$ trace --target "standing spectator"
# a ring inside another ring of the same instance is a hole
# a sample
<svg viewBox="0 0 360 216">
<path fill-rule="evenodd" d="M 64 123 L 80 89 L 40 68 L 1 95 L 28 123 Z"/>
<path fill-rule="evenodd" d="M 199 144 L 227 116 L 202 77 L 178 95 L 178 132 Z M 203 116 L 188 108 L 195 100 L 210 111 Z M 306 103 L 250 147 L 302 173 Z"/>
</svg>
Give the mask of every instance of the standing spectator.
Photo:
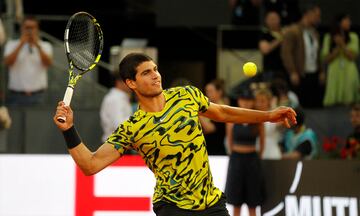
<svg viewBox="0 0 360 216">
<path fill-rule="evenodd" d="M 41 104 L 44 100 L 44 94 L 48 84 L 47 75 L 49 66 L 52 64 L 52 45 L 48 42 L 41 40 L 39 36 L 39 22 L 33 17 L 26 17 L 22 23 L 21 28 L 21 35 L 20 39 L 10 41 L 5 45 L 4 58 L 5 65 L 8 66 L 9 72 L 9 84 L 8 82 L 9 93 L 7 103 L 10 105 L 30 105 Z"/>
<path fill-rule="evenodd" d="M 247 204 L 250 216 L 256 216 L 256 207 L 262 204 L 264 197 L 264 185 L 259 156 L 262 154 L 264 143 L 264 131 L 263 124 L 239 124 L 227 123 L 226 136 L 228 147 L 231 153 L 230 157 L 227 177 L 225 191 L 228 201 L 228 203 L 234 206 L 233 216 L 239 216 L 241 211 L 242 204 Z M 252 92 L 248 89 L 243 89 L 240 93 L 237 101 L 240 108 L 254 109 L 254 97 Z M 259 137 L 260 143 L 260 152 L 258 155 L 256 148 L 256 139 Z"/>
<path fill-rule="evenodd" d="M 343 158 L 352 159 L 360 159 L 360 104 L 358 103 L 351 106 L 350 119 L 353 128 L 353 132 L 347 137 L 346 142 L 345 148 L 342 150 L 341 155 Z"/>
<path fill-rule="evenodd" d="M 263 56 L 263 68 L 264 74 L 263 72 L 264 81 L 269 81 L 275 78 L 280 78 L 288 80 L 287 75 L 284 68 L 280 54 L 281 43 L 283 39 L 281 27 L 281 22 L 280 17 L 278 13 L 274 11 L 268 11 L 265 17 L 265 27 L 262 32 L 260 38 L 258 46 L 259 46 L 259 49 Z"/>
<path fill-rule="evenodd" d="M 213 121 L 205 117 L 199 117 L 205 138 L 206 142 L 207 150 L 209 155 L 226 155 L 225 142 L 225 123 Z M 228 100 L 225 96 L 225 92 L 224 81 L 219 79 L 215 79 L 209 83 L 205 86 L 205 95 L 209 98 L 210 102 L 220 104 L 228 104 Z"/>
<path fill-rule="evenodd" d="M 265 10 L 269 11 L 270 10 L 275 11 L 280 15 L 282 23 L 282 25 L 288 25 L 293 23 L 299 20 L 300 16 L 299 5 L 299 0 L 264 0 L 264 4 Z"/>
<path fill-rule="evenodd" d="M 324 37 L 322 51 L 321 53 L 324 61 L 327 65 L 327 82 L 324 100 L 324 106 L 339 105 L 349 105 L 360 100 L 360 85 L 359 74 L 356 62 L 359 51 L 359 38 L 357 33 L 350 31 L 351 25 L 351 19 L 349 15 L 345 14 L 341 14 L 336 17 L 334 26 L 331 33 L 327 33 Z"/>
<path fill-rule="evenodd" d="M 284 153 L 282 157 L 284 159 L 294 159 L 298 160 L 306 158 L 311 159 L 315 158 L 318 154 L 318 146 L 319 144 L 318 139 L 314 131 L 310 128 L 306 127 L 305 122 L 305 113 L 303 109 L 296 107 L 295 110 L 297 114 L 296 118 L 297 120 L 297 125 L 294 125 L 291 130 L 286 130 L 284 137 Z"/>
<path fill-rule="evenodd" d="M 279 144 L 281 137 L 281 132 L 278 124 L 271 123 L 269 122 L 265 122 L 264 125 L 264 142 L 263 153 L 261 156 L 262 159 L 281 159 L 281 150 Z M 268 111 L 272 109 L 272 105 L 273 97 L 271 91 L 265 88 L 264 88 L 257 90 L 255 93 L 255 107 L 256 109 L 264 111 Z M 257 141 L 260 142 L 259 138 Z"/>
<path fill-rule="evenodd" d="M 129 118 L 132 114 L 132 107 L 130 101 L 130 95 L 131 91 L 122 80 L 120 76 L 117 74 L 115 75 L 114 86 L 110 90 L 105 96 L 102 102 L 100 110 L 100 114 L 101 124 L 103 131 L 102 141 L 106 141 L 106 140 L 115 130 L 121 123 Z"/>
<path fill-rule="evenodd" d="M 301 20 L 297 23 L 290 26 L 284 31 L 284 37 L 281 49 L 281 54 L 285 68 L 289 75 L 292 87 L 296 94 L 299 96 L 300 104 L 305 107 L 321 107 L 323 94 L 322 86 L 325 76 L 320 67 L 318 55 L 319 49 L 319 37 L 315 27 L 320 21 L 321 11 L 319 6 L 313 6 L 313 5 L 305 8 L 303 12 Z"/>
</svg>

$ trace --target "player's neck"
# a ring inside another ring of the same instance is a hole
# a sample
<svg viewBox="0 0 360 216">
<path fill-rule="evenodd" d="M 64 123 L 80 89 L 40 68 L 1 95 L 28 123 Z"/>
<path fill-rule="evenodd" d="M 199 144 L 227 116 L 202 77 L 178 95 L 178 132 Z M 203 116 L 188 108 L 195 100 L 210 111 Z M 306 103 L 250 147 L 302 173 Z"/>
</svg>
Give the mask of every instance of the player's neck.
<svg viewBox="0 0 360 216">
<path fill-rule="evenodd" d="M 163 110 L 165 106 L 166 102 L 165 95 L 162 93 L 157 96 L 153 97 L 148 97 L 142 96 L 141 98 L 137 98 L 139 99 L 139 105 L 140 109 L 146 112 L 159 112 Z"/>
</svg>

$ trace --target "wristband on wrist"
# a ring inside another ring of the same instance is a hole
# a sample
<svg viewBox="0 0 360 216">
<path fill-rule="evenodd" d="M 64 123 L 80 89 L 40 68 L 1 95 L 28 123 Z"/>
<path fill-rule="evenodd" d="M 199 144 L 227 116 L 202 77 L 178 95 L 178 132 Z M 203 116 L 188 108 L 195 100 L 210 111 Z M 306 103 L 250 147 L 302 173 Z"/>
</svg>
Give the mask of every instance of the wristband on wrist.
<svg viewBox="0 0 360 216">
<path fill-rule="evenodd" d="M 74 148 L 80 144 L 82 142 L 80 137 L 77 132 L 77 131 L 74 125 L 73 126 L 65 131 L 63 131 L 63 135 L 66 142 L 67 148 L 70 149 Z"/>
</svg>

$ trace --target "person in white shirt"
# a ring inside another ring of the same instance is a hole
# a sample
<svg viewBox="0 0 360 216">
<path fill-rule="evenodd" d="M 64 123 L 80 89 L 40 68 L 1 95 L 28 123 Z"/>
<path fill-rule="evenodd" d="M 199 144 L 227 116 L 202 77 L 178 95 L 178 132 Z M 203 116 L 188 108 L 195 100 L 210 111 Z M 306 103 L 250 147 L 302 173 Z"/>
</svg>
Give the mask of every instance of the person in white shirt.
<svg viewBox="0 0 360 216">
<path fill-rule="evenodd" d="M 130 95 L 131 91 L 125 84 L 119 76 L 115 76 L 114 86 L 109 91 L 105 96 L 102 102 L 100 110 L 100 114 L 101 124 L 103 131 L 102 141 L 106 141 L 109 135 L 113 133 L 120 123 L 128 119 L 133 113 L 131 104 L 130 99 Z"/>
<path fill-rule="evenodd" d="M 263 159 L 281 159 L 281 151 L 279 143 L 281 138 L 282 134 L 281 135 L 280 125 L 273 123 L 268 122 L 264 122 L 264 145 L 261 157 Z M 274 100 L 273 96 L 271 92 L 268 88 L 263 88 L 255 91 L 255 108 L 259 110 L 266 111 L 272 110 L 273 108 L 272 104 Z M 261 139 L 257 138 L 257 144 L 260 149 L 260 140 Z"/>
<path fill-rule="evenodd" d="M 47 88 L 48 84 L 47 76 L 48 70 L 52 63 L 53 50 L 52 45 L 48 42 L 41 40 L 39 36 L 39 22 L 33 17 L 26 17 L 22 23 L 21 28 L 21 34 L 20 39 L 11 40 L 6 43 L 4 53 L 4 64 L 8 67 L 9 75 L 9 79 L 8 84 L 9 94 L 7 98 L 7 104 L 12 105 L 30 105 L 41 104 L 44 99 L 44 92 Z"/>
</svg>

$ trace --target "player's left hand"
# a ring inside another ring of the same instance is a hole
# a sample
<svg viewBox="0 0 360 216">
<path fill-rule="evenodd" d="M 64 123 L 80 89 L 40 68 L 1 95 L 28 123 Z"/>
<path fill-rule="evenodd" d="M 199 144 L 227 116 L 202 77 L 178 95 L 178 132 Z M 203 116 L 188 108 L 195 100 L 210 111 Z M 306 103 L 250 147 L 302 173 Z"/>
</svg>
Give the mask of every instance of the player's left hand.
<svg viewBox="0 0 360 216">
<path fill-rule="evenodd" d="M 271 111 L 270 112 L 270 122 L 276 123 L 281 122 L 288 128 L 292 127 L 290 126 L 296 124 L 297 124 L 296 117 L 296 113 L 292 108 L 283 106 L 281 106 Z"/>
</svg>

